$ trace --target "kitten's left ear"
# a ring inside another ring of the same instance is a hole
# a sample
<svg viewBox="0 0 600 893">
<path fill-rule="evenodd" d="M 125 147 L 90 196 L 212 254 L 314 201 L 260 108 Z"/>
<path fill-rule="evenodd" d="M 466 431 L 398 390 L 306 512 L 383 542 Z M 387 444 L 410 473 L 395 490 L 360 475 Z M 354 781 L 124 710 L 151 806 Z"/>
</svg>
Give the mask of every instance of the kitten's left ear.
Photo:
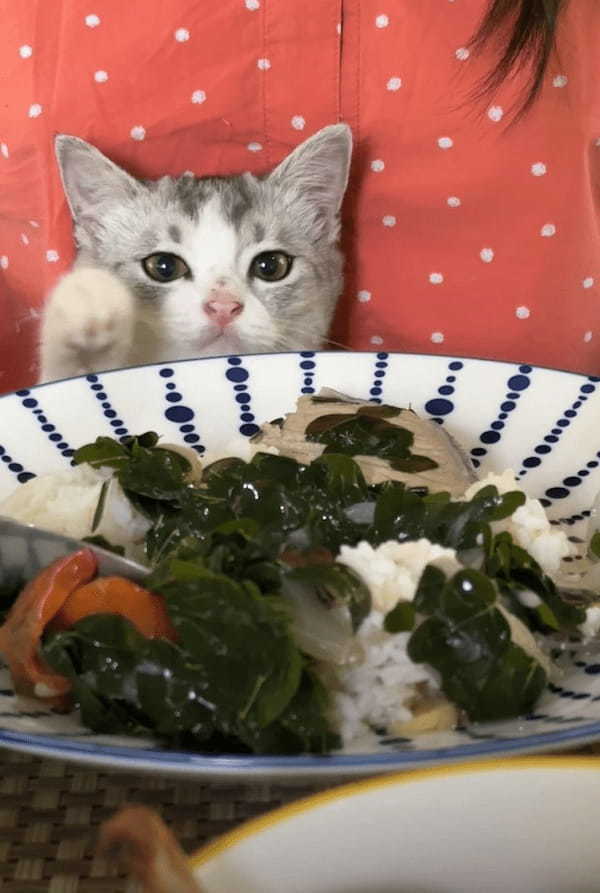
<svg viewBox="0 0 600 893">
<path fill-rule="evenodd" d="M 352 137 L 350 128 L 345 124 L 337 124 L 323 128 L 300 145 L 281 162 L 270 175 L 269 181 L 286 188 L 290 187 L 300 195 L 318 205 L 321 212 L 332 222 L 338 215 L 347 185 L 352 151 Z"/>
</svg>

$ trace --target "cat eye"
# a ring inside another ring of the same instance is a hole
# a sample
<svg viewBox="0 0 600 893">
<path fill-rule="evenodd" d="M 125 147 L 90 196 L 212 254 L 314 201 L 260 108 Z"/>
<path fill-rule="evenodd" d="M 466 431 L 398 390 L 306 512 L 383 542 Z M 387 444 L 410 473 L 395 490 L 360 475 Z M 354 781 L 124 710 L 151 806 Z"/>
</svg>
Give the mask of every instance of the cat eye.
<svg viewBox="0 0 600 893">
<path fill-rule="evenodd" d="M 260 253 L 252 260 L 249 271 L 249 275 L 263 280 L 269 282 L 274 282 L 284 279 L 289 273 L 292 267 L 293 261 L 293 257 L 282 251 L 269 251 Z"/>
<path fill-rule="evenodd" d="M 190 273 L 189 267 L 181 258 L 174 254 L 164 252 L 160 252 L 149 256 L 142 261 L 142 265 L 147 275 L 154 280 L 163 283 L 170 282 L 180 278 Z"/>
</svg>

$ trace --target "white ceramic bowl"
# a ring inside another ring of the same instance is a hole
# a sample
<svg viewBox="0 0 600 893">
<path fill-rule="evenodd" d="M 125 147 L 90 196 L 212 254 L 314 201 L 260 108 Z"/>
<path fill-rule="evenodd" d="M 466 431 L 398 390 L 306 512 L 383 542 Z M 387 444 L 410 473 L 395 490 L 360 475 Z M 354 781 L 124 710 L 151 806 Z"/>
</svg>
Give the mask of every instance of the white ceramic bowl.
<svg viewBox="0 0 600 893">
<path fill-rule="evenodd" d="M 482 472 L 513 468 L 526 492 L 543 500 L 551 517 L 573 535 L 582 535 L 591 504 L 600 488 L 600 379 L 522 365 L 447 357 L 373 353 L 302 353 L 212 358 L 122 370 L 44 385 L 0 398 L 0 499 L 32 474 L 68 468 L 73 449 L 101 435 L 121 436 L 153 429 L 170 442 L 188 443 L 198 451 L 221 448 L 233 435 L 251 436 L 258 425 L 292 410 L 298 397 L 328 387 L 357 397 L 411 407 L 426 418 L 435 418 L 457 437 Z M 216 777 L 279 777 L 360 775 L 493 756 L 560 748 L 600 738 L 600 656 L 570 666 L 560 685 L 549 688 L 531 717 L 406 739 L 382 739 L 373 751 L 336 754 L 325 757 L 264 757 L 194 754 L 162 750 L 152 742 L 92 735 L 79 725 L 75 716 L 54 716 L 38 704 L 20 705 L 12 695 L 7 672 L 0 679 L 0 745 L 84 763 L 146 771 Z"/>
<path fill-rule="evenodd" d="M 190 860 L 205 893 L 430 893 L 596 893 L 600 888 L 600 848 L 597 841 L 600 824 L 600 764 L 597 758 L 528 758 L 497 763 L 484 763 L 406 773 L 343 786 L 290 805 L 249 822 L 201 850 Z"/>
</svg>

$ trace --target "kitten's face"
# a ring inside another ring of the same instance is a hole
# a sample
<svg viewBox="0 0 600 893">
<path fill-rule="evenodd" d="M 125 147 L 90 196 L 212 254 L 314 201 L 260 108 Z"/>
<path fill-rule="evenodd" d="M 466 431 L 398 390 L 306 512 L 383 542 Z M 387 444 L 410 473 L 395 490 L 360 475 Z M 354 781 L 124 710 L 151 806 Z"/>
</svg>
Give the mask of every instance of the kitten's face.
<svg viewBox="0 0 600 893">
<path fill-rule="evenodd" d="M 296 149 L 271 175 L 261 180 L 249 174 L 227 178 L 196 178 L 190 175 L 143 182 L 135 180 L 86 143 L 71 137 L 58 137 L 57 152 L 75 226 L 81 261 L 110 270 L 126 283 L 138 299 L 140 320 L 166 345 L 173 345 L 173 358 L 206 354 L 318 348 L 324 339 L 342 283 L 342 259 L 338 247 L 340 205 L 346 185 L 351 147 L 349 131 L 343 124 L 324 129 Z"/>
</svg>

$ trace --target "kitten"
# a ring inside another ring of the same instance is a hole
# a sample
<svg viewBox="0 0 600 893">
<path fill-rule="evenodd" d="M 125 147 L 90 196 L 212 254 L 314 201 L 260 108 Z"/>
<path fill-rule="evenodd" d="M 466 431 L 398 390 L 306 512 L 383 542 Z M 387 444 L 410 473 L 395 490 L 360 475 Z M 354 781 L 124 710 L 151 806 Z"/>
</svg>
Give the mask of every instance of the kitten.
<svg viewBox="0 0 600 893">
<path fill-rule="evenodd" d="M 56 137 L 56 153 L 73 222 L 78 254 L 72 270 L 63 277 L 48 298 L 42 320 L 40 350 L 41 382 L 124 366 L 210 355 L 321 348 L 342 286 L 342 256 L 338 246 L 340 226 L 339 211 L 347 184 L 352 137 L 346 124 L 325 127 L 294 150 L 274 171 L 262 179 L 246 173 L 239 176 L 197 178 L 190 174 L 143 181 L 135 179 L 86 142 L 66 134 Z"/>
</svg>

